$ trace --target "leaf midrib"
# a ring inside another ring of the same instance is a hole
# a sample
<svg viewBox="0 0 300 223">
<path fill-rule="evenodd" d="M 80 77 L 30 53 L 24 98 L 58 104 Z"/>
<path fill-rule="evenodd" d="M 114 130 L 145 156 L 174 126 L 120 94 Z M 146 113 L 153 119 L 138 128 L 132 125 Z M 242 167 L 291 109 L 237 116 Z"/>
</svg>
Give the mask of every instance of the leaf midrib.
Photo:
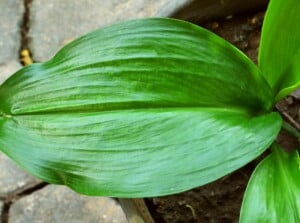
<svg viewBox="0 0 300 223">
<path fill-rule="evenodd" d="M 162 104 L 154 106 L 153 105 L 146 107 L 148 106 L 138 107 L 140 106 L 132 107 L 134 106 L 124 107 L 116 106 L 115 108 L 109 107 L 111 108 L 101 108 L 103 109 L 87 106 L 81 107 L 81 110 L 77 107 L 69 107 L 68 109 L 64 109 L 58 110 L 60 109 L 45 110 L 29 112 L 25 112 L 15 113 L 14 112 L 8 113 L 1 112 L 0 117 L 6 118 L 10 118 L 20 116 L 48 115 L 64 115 L 81 114 L 104 113 L 114 112 L 131 111 L 155 111 L 155 110 L 164 112 L 177 111 L 185 111 L 183 110 L 190 111 L 200 111 L 200 110 L 209 112 L 212 111 L 221 111 L 225 113 L 234 113 L 251 117 L 260 112 L 254 112 L 238 106 L 223 107 L 219 106 L 188 105 L 178 106 L 179 105 L 173 106 L 168 105 L 164 106 L 160 105 Z M 114 105 L 120 105 L 118 103 Z"/>
</svg>

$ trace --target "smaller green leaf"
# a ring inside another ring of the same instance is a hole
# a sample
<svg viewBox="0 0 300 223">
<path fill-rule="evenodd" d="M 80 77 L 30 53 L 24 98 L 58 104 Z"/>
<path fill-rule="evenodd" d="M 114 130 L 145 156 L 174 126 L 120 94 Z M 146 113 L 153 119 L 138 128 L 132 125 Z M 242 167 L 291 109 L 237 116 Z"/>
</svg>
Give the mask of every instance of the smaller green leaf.
<svg viewBox="0 0 300 223">
<path fill-rule="evenodd" d="M 276 102 L 280 100 L 300 87 L 300 62 L 299 64 L 300 58 L 300 50 L 294 57 L 290 64 L 283 74 L 284 74 L 285 78 L 280 87 L 281 91 L 277 94 L 276 98 Z"/>
<path fill-rule="evenodd" d="M 298 75 L 285 72 L 288 68 L 295 57 L 300 51 L 300 31 L 299 27 L 300 15 L 300 4 L 299 0 L 271 0 L 268 7 L 263 24 L 261 41 L 259 51 L 259 66 L 261 69 L 264 76 L 272 88 L 275 95 L 278 94 L 277 99 L 281 98 L 285 96 L 284 94 L 289 93 L 291 89 L 293 89 L 296 84 L 300 82 L 300 75 L 298 71 Z"/>
<path fill-rule="evenodd" d="M 298 153 L 289 154 L 283 151 L 278 145 L 273 145 L 273 152 L 259 164 L 252 175 L 246 190 L 241 211 L 240 222 L 245 223 L 259 222 L 260 223 L 281 223 L 285 222 L 290 223 L 300 223 L 300 172 L 299 165 L 300 165 Z"/>
</svg>

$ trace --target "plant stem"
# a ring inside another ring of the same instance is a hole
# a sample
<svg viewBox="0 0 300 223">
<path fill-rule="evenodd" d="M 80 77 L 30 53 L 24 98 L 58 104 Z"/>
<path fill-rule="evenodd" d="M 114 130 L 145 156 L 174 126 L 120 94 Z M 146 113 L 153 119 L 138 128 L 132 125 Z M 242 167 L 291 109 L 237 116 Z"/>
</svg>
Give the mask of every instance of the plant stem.
<svg viewBox="0 0 300 223">
<path fill-rule="evenodd" d="M 299 140 L 300 140 L 300 132 L 295 128 L 288 123 L 284 121 L 283 122 L 282 127 L 288 132 Z"/>
<path fill-rule="evenodd" d="M 282 127 L 290 134 L 295 137 L 298 141 L 299 143 L 300 139 L 300 134 L 299 130 L 294 127 L 288 123 L 284 121 L 283 122 Z M 299 146 L 295 149 L 297 149 L 299 155 L 300 153 L 300 148 Z"/>
</svg>

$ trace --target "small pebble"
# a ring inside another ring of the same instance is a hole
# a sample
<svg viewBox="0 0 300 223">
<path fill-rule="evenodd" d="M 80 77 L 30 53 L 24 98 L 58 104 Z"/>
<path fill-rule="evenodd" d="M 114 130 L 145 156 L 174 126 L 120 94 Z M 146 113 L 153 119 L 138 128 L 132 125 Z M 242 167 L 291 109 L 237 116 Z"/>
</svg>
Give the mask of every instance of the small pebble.
<svg viewBox="0 0 300 223">
<path fill-rule="evenodd" d="M 26 66 L 27 65 L 29 65 L 33 63 L 32 59 L 30 55 L 30 51 L 27 49 L 22 49 L 20 53 L 21 57 L 20 62 L 21 60 L 22 64 Z"/>
</svg>

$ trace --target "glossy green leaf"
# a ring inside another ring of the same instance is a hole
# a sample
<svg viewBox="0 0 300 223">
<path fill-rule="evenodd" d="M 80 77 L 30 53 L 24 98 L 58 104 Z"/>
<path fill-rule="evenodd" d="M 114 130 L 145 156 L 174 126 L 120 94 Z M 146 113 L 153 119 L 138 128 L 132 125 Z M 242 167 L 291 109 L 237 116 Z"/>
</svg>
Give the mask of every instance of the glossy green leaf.
<svg viewBox="0 0 300 223">
<path fill-rule="evenodd" d="M 264 75 L 273 89 L 277 99 L 277 100 L 281 99 L 300 85 L 300 69 L 290 71 L 291 67 L 298 66 L 300 57 L 295 55 L 300 53 L 300 31 L 299 27 L 300 15 L 300 5 L 298 0 L 271 0 L 266 13 L 263 25 L 261 43 L 259 53 L 259 65 Z"/>
<path fill-rule="evenodd" d="M 272 153 L 259 164 L 252 175 L 247 187 L 244 197 L 243 205 L 242 205 L 240 222 L 243 223 L 253 222 L 262 223 L 280 223 L 284 222 L 295 223 L 300 223 L 300 161 L 298 153 L 296 152 L 289 154 L 283 151 L 279 146 L 275 145 Z"/>
<path fill-rule="evenodd" d="M 286 96 L 290 93 L 294 91 L 300 87 L 300 50 L 294 57 L 290 64 L 284 72 L 283 75 L 285 77 L 282 83 L 282 86 L 286 86 L 286 87 L 281 89 L 279 93 L 277 95 L 275 100 L 278 101 Z"/>
<path fill-rule="evenodd" d="M 189 189 L 212 181 L 244 165 L 262 153 L 274 140 L 280 128 L 281 120 L 277 113 L 267 113 L 272 105 L 272 91 L 256 66 L 243 54 L 227 42 L 208 31 L 188 23 L 170 19 L 147 19 L 128 22 L 102 29 L 87 35 L 66 46 L 51 61 L 26 67 L 10 78 L 0 88 L 0 149 L 34 175 L 52 183 L 68 185 L 75 190 L 84 194 L 126 197 L 137 197 L 154 196 L 174 193 Z"/>
</svg>

